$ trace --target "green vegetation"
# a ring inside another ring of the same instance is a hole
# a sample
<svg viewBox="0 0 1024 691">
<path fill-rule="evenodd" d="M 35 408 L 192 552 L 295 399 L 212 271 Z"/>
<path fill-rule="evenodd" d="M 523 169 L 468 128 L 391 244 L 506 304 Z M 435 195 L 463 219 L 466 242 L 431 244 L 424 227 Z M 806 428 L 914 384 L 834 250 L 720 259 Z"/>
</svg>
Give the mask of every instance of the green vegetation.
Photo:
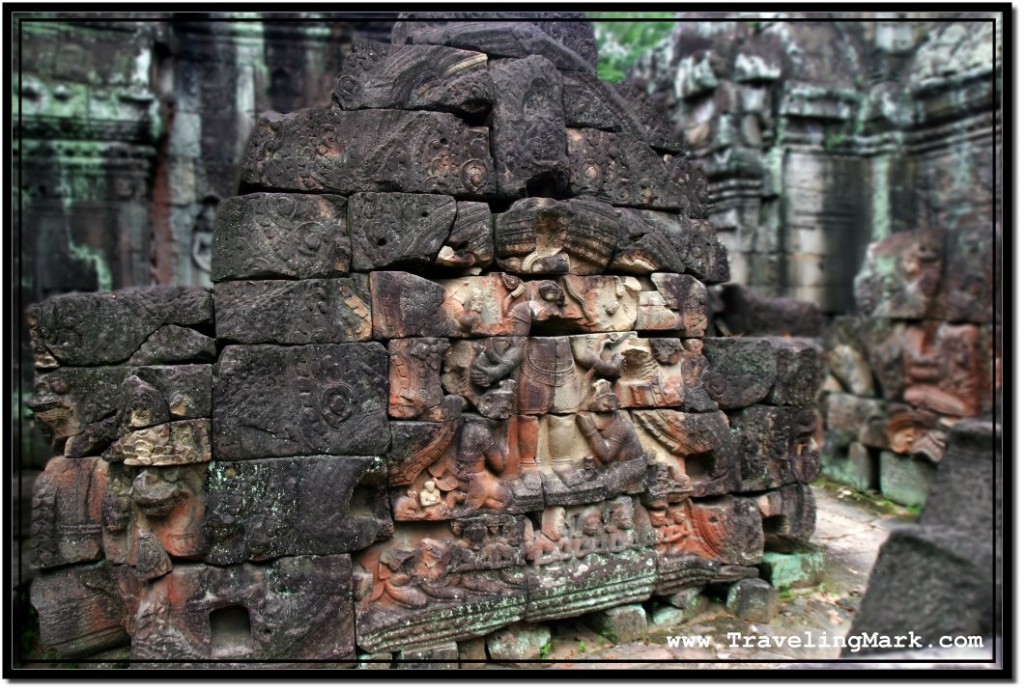
<svg viewBox="0 0 1024 691">
<path fill-rule="evenodd" d="M 540 658 L 545 659 L 549 658 L 552 650 L 552 643 L 550 639 L 540 647 Z"/>
<path fill-rule="evenodd" d="M 587 652 L 587 647 L 584 641 L 582 641 L 582 640 L 578 642 L 578 647 L 577 645 L 578 651 L 582 654 L 588 653 Z"/>
<path fill-rule="evenodd" d="M 614 83 L 621 82 L 629 70 L 641 55 L 651 50 L 670 34 L 675 23 L 675 12 L 587 12 L 586 14 L 593 24 L 599 53 L 598 66 L 598 76 L 603 80 Z"/>
</svg>

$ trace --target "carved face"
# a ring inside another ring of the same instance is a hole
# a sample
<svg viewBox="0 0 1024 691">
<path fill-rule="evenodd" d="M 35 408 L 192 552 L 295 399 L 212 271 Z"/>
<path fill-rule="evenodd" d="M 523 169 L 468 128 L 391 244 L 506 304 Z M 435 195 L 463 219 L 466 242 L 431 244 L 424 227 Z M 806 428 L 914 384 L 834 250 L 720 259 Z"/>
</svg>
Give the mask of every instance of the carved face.
<svg viewBox="0 0 1024 691">
<path fill-rule="evenodd" d="M 179 480 L 178 473 L 172 470 L 161 472 L 148 469 L 142 472 L 135 478 L 130 495 L 132 499 L 144 514 L 152 517 L 165 516 L 189 497 L 190 493 L 185 485 Z"/>
</svg>

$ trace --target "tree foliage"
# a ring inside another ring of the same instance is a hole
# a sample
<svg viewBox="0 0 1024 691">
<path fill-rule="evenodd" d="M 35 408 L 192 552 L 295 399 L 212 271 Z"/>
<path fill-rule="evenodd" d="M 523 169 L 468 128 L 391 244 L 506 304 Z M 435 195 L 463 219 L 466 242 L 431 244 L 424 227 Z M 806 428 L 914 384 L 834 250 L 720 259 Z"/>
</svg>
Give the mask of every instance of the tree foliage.
<svg viewBox="0 0 1024 691">
<path fill-rule="evenodd" d="M 598 68 L 598 76 L 606 81 L 616 83 L 621 82 L 629 70 L 641 55 L 655 47 L 670 34 L 675 22 L 675 12 L 587 12 L 587 16 L 593 24 L 599 53 Z"/>
</svg>

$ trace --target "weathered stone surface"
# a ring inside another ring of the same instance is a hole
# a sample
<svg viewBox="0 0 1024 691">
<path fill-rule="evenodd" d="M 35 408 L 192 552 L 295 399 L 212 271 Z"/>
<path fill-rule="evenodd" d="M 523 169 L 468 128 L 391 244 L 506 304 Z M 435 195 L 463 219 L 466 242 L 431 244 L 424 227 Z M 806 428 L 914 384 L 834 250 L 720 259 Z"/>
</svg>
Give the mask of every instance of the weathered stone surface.
<svg viewBox="0 0 1024 691">
<path fill-rule="evenodd" d="M 76 293 L 54 297 L 35 306 L 37 325 L 33 339 L 62 365 L 71 366 L 111 365 L 127 361 L 159 327 L 172 324 L 194 327 L 212 324 L 213 306 L 209 292 L 199 289 L 156 287 L 128 289 L 114 293 Z"/>
<path fill-rule="evenodd" d="M 909 404 L 930 409 L 936 412 L 961 417 L 974 417 L 991 408 L 991 361 L 985 363 L 980 353 L 979 332 L 977 326 L 930 322 L 925 322 L 922 326 L 912 325 L 907 327 L 904 343 L 904 370 L 907 383 L 902 396 Z"/>
<path fill-rule="evenodd" d="M 888 417 L 883 421 L 873 420 L 868 424 L 867 432 L 871 437 L 870 441 L 880 448 L 891 450 L 897 454 L 913 455 L 917 457 L 926 458 L 937 464 L 944 455 L 948 428 L 955 419 L 943 418 L 932 412 L 913 408 L 900 404 L 888 404 Z M 862 433 L 861 438 L 866 440 L 867 434 Z"/>
<path fill-rule="evenodd" d="M 596 379 L 604 378 L 614 382 L 612 388 L 622 408 L 665 408 L 678 406 L 683 402 L 686 391 L 682 365 L 682 347 L 678 339 L 641 339 L 633 332 L 570 336 L 569 340 L 579 385 L 579 409 L 594 410 L 596 402 L 594 398 L 596 391 L 592 385 Z"/>
<path fill-rule="evenodd" d="M 453 670 L 459 668 L 459 653 L 458 644 L 453 641 L 445 644 L 412 650 L 404 649 L 398 652 L 395 656 L 394 668 L 398 669 L 439 670 Z"/>
<path fill-rule="evenodd" d="M 430 647 L 459 639 L 483 635 L 521 619 L 526 605 L 526 590 L 523 575 L 523 518 L 499 516 L 444 523 L 401 525 L 392 538 L 355 555 L 354 585 L 357 639 L 359 647 L 370 652 Z"/>
<path fill-rule="evenodd" d="M 565 121 L 562 111 L 562 78 L 557 68 L 543 56 L 534 55 L 519 60 L 496 60 L 490 64 L 489 71 L 495 85 L 495 104 L 490 116 L 491 139 L 498 180 L 499 197 L 542 196 L 563 196 L 568 187 L 569 179 Z"/>
<path fill-rule="evenodd" d="M 775 588 L 802 588 L 816 585 L 822 582 L 825 576 L 825 552 L 819 548 L 813 548 L 808 550 L 786 554 L 768 552 L 764 554 L 761 569 L 765 579 Z"/>
<path fill-rule="evenodd" d="M 387 352 L 379 343 L 287 347 L 275 346 L 230 346 L 224 349 L 216 366 L 213 393 L 213 445 L 216 458 L 222 461 L 302 455 L 365 455 L 383 453 L 391 442 L 386 419 L 387 393 Z M 282 416 L 282 410 L 292 411 Z"/>
<path fill-rule="evenodd" d="M 755 578 L 738 581 L 730 588 L 726 602 L 726 608 L 745 621 L 759 623 L 768 623 L 775 616 L 778 607 L 777 594 L 770 584 L 760 579 Z"/>
<path fill-rule="evenodd" d="M 134 566 L 134 578 L 140 582 L 160 577 L 172 570 L 172 558 L 198 559 L 204 555 L 207 543 L 203 530 L 203 522 L 206 511 L 206 496 L 207 466 L 203 464 L 180 466 L 133 467 L 122 464 L 110 464 L 106 496 L 103 501 L 103 551 L 108 562 Z"/>
<path fill-rule="evenodd" d="M 208 365 L 139 366 L 130 370 L 121 385 L 122 397 L 120 405 L 119 428 L 122 433 L 132 429 L 139 429 L 176 420 L 209 418 L 212 408 L 211 394 L 212 380 L 212 367 Z"/>
<path fill-rule="evenodd" d="M 632 498 L 620 496 L 614 500 L 569 508 L 549 505 L 541 516 L 539 525 L 528 524 L 524 549 L 528 565 L 526 572 L 529 595 L 525 620 L 536 621 L 574 616 L 634 602 L 642 602 L 651 596 L 655 579 L 655 553 L 651 548 L 651 537 L 637 523 L 637 505 Z"/>
<path fill-rule="evenodd" d="M 897 454 L 882 450 L 880 458 L 880 491 L 882 496 L 900 504 L 908 506 L 914 505 L 924 506 L 927 500 L 929 489 L 936 473 L 936 465 L 931 462 Z"/>
<path fill-rule="evenodd" d="M 671 604 L 663 605 L 654 605 L 652 616 L 652 623 L 655 628 L 673 628 L 685 623 L 705 611 L 709 603 L 708 598 L 701 594 L 702 588 L 688 588 L 673 594 L 669 597 Z"/>
<path fill-rule="evenodd" d="M 494 244 L 493 223 L 489 205 L 483 202 L 470 202 L 458 201 L 455 220 L 451 232 L 435 258 L 435 263 L 442 266 L 467 269 L 488 267 L 494 258 Z"/>
<path fill-rule="evenodd" d="M 807 485 L 793 484 L 757 496 L 755 500 L 762 517 L 765 540 L 765 548 L 773 551 L 787 553 L 803 548 L 814 532 L 816 519 L 816 507 L 813 493 Z"/>
<path fill-rule="evenodd" d="M 834 441 L 830 430 L 827 434 L 821 457 L 822 461 L 821 475 L 861 492 L 864 492 L 876 486 L 878 473 L 876 452 L 868 449 L 865 445 L 855 441 L 843 446 Z"/>
<path fill-rule="evenodd" d="M 687 165 L 680 160 L 667 164 L 648 145 L 629 135 L 589 129 L 568 129 L 568 147 L 570 171 L 570 190 L 573 195 L 588 195 L 616 205 L 669 210 L 689 209 L 691 206 Z"/>
<path fill-rule="evenodd" d="M 214 339 L 193 329 L 172 324 L 159 328 L 148 337 L 131 357 L 127 363 L 134 365 L 162 365 L 178 363 L 203 362 L 213 362 L 216 357 L 216 344 Z"/>
<path fill-rule="evenodd" d="M 463 669 L 483 669 L 486 665 L 487 658 L 486 637 L 479 637 L 464 641 L 457 642 L 458 650 L 459 667 Z"/>
<path fill-rule="evenodd" d="M 374 338 L 401 338 L 419 336 L 433 336 L 460 338 L 480 336 L 526 335 L 531 318 L 531 308 L 526 299 L 518 299 L 523 293 L 521 280 L 505 274 L 496 274 L 432 281 L 404 272 L 381 271 L 371 273 L 370 284 Z"/>
<path fill-rule="evenodd" d="M 107 463 L 97 458 L 73 458 L 55 457 L 49 461 L 44 471 L 38 476 L 32 491 L 32 542 L 33 568 L 48 568 L 67 564 L 97 560 L 102 554 L 101 528 L 103 499 L 107 483 Z"/>
<path fill-rule="evenodd" d="M 694 221 L 679 214 L 644 209 L 620 208 L 619 212 L 623 229 L 620 245 L 611 261 L 610 268 L 617 271 L 641 274 L 658 271 L 684 272 L 694 264 L 690 256 L 690 246 L 695 227 L 708 221 Z"/>
<path fill-rule="evenodd" d="M 414 419 L 426 415 L 435 416 L 439 411 L 438 407 L 444 395 L 440 379 L 442 358 L 451 346 L 448 340 L 439 338 L 392 339 L 388 344 L 390 365 L 389 376 L 390 384 L 388 414 L 391 418 Z"/>
<path fill-rule="evenodd" d="M 775 382 L 777 373 L 777 358 L 771 354 L 770 342 L 763 338 L 705 338 L 703 352 L 709 363 L 711 371 L 705 381 L 708 394 L 722 409 L 729 410 L 746 407 L 764 400 L 770 392 Z"/>
<path fill-rule="evenodd" d="M 673 410 L 646 410 L 630 412 L 641 443 L 654 461 L 649 467 L 644 501 L 647 506 L 664 508 L 667 504 L 681 501 L 690 496 L 702 497 L 719 495 L 738 490 L 740 481 L 741 461 L 736 443 L 730 431 L 728 418 L 722 412 L 701 414 L 683 413 Z"/>
<path fill-rule="evenodd" d="M 766 336 L 771 335 L 813 337 L 820 337 L 826 329 L 825 315 L 814 302 L 789 298 L 766 298 L 745 285 L 732 284 L 722 287 L 721 296 L 724 305 L 720 316 L 731 333 L 749 336 Z"/>
<path fill-rule="evenodd" d="M 628 414 L 620 410 L 617 398 L 606 379 L 595 382 L 595 404 L 592 412 L 579 412 L 574 415 L 546 415 L 539 418 L 539 434 L 530 438 L 536 440 L 535 446 L 526 453 L 536 459 L 542 473 L 545 501 L 549 505 L 574 505 L 598 501 L 621 494 L 637 494 L 643 492 L 649 460 Z"/>
<path fill-rule="evenodd" d="M 956 232 L 947 234 L 946 241 L 943 279 L 930 316 L 948 322 L 971 322 L 979 324 L 989 323 L 998 318 L 1002 311 L 993 301 L 996 276 L 994 272 L 993 253 L 997 251 L 993 224 L 979 227 L 960 229 Z"/>
<path fill-rule="evenodd" d="M 514 400 L 510 390 L 499 390 L 484 396 L 481 408 L 490 418 L 469 414 L 458 417 L 458 408 L 450 403 L 452 396 L 445 400 L 445 416 L 439 424 L 393 424 L 394 440 L 389 458 L 392 511 L 398 521 L 439 520 L 497 513 L 520 513 L 541 508 L 543 498 L 535 465 L 524 464 L 521 458 L 520 418 L 511 415 Z"/>
<path fill-rule="evenodd" d="M 661 273 L 653 273 L 650 278 L 656 290 L 640 292 L 637 312 L 636 329 L 642 331 L 671 331 L 682 337 L 703 337 L 708 325 L 708 293 L 703 283 L 692 276 L 679 274 Z"/>
<path fill-rule="evenodd" d="M 504 270 L 519 274 L 595 274 L 603 271 L 619 241 L 620 224 L 618 211 L 608 204 L 588 199 L 574 199 L 563 201 L 553 199 L 532 197 L 516 201 L 507 212 L 495 215 L 495 237 L 498 265 Z"/>
<path fill-rule="evenodd" d="M 625 643 L 643 639 L 647 634 L 647 617 L 646 612 L 642 606 L 637 604 L 619 606 L 588 614 L 585 618 L 586 623 L 592 630 L 615 643 Z"/>
<path fill-rule="evenodd" d="M 273 113 L 263 115 L 257 122 L 242 168 L 243 185 L 283 190 L 329 192 L 344 194 L 363 191 L 386 192 L 394 191 L 445 194 L 474 198 L 492 194 L 496 191 L 495 168 L 490 154 L 487 129 L 470 127 L 451 114 L 420 111 L 371 110 L 350 111 L 329 108 L 304 110 L 284 115 Z"/>
<path fill-rule="evenodd" d="M 40 638 L 43 644 L 62 657 L 74 657 L 129 643 L 129 637 L 124 622 L 124 614 L 121 599 L 111 566 L 104 561 L 96 564 L 77 566 L 59 570 L 39 572 L 32 581 L 31 600 L 39 615 Z"/>
<path fill-rule="evenodd" d="M 592 30 L 579 20 L 585 18 L 579 13 L 542 14 L 523 12 L 473 12 L 436 14 L 427 12 L 418 12 L 407 15 L 420 21 L 406 21 L 397 23 L 392 34 L 392 43 L 447 45 L 486 53 L 492 57 L 522 57 L 541 55 L 555 64 L 560 70 L 594 72 L 597 58 L 596 46 Z M 569 21 L 556 21 L 563 18 Z"/>
<path fill-rule="evenodd" d="M 636 323 L 638 299 L 642 286 L 636 278 L 611 276 L 587 276 L 565 275 L 556 283 L 552 281 L 533 281 L 526 283 L 530 296 L 534 322 L 551 322 L 551 324 L 535 328 L 534 332 L 550 332 L 557 329 L 562 332 L 583 333 L 619 332 L 632 330 Z"/>
<path fill-rule="evenodd" d="M 443 243 L 451 232 L 456 216 L 456 201 L 450 196 L 438 195 L 369 192 L 352 194 L 349 198 L 349 224 L 352 241 L 352 268 L 358 272 L 393 267 L 421 268 L 434 261 Z"/>
<path fill-rule="evenodd" d="M 211 460 L 210 418 L 202 418 L 164 423 L 145 428 L 132 430 L 117 439 L 103 454 L 108 461 L 123 461 L 126 465 L 149 466 L 185 465 L 196 463 L 205 463 Z"/>
<path fill-rule="evenodd" d="M 205 558 L 208 562 L 220 565 L 249 561 L 262 561 L 286 555 L 320 555 L 341 554 L 366 547 L 391 535 L 393 527 L 386 494 L 386 475 L 383 461 L 372 457 L 311 456 L 307 457 L 229 463 L 219 462 L 210 465 L 204 529 L 209 548 Z"/>
<path fill-rule="evenodd" d="M 249 278 L 305 278 L 328 277 L 348 273 L 351 257 L 345 197 L 333 195 L 312 195 L 277 193 L 254 193 L 227 199 L 219 205 L 212 239 L 211 279 L 216 282 Z"/>
<path fill-rule="evenodd" d="M 518 623 L 489 634 L 486 638 L 487 652 L 491 660 L 506 660 L 513 661 L 542 659 L 544 649 L 550 647 L 551 641 L 551 629 L 545 625 Z"/>
<path fill-rule="evenodd" d="M 487 69 L 487 56 L 481 53 L 428 45 L 391 45 L 369 42 L 358 42 L 345 60 L 333 90 L 333 99 L 344 110 L 375 108 L 392 108 L 412 110 L 440 110 L 465 115 L 484 114 L 494 101 L 495 88 Z"/>
<path fill-rule="evenodd" d="M 316 556 L 284 557 L 266 565 L 243 564 L 235 566 L 183 565 L 143 588 L 132 623 L 132 657 L 139 659 L 267 659 L 322 660 L 355 658 L 353 617 L 350 605 L 352 594 L 351 561 L 348 555 Z"/>
<path fill-rule="evenodd" d="M 51 439 L 55 449 L 71 450 L 64 455 L 79 457 L 104 449 L 117 435 L 117 417 L 123 398 L 121 386 L 129 370 L 125 367 L 101 367 L 89 368 L 64 367 L 37 375 L 33 394 L 26 402 L 33 412 L 33 417 Z"/>
<path fill-rule="evenodd" d="M 923 644 L 938 646 L 940 636 L 990 635 L 993 631 L 994 609 L 991 541 L 962 531 L 950 525 L 916 525 L 895 528 L 881 548 L 871 574 L 866 593 L 848 635 L 877 632 L 881 636 L 906 635 L 909 626 L 921 639 Z M 905 579 L 907 573 L 919 574 L 915 579 Z"/>
<path fill-rule="evenodd" d="M 232 281 L 217 284 L 214 290 L 218 337 L 229 342 L 251 344 L 305 345 L 315 343 L 333 343 L 369 340 L 372 330 L 369 287 L 366 276 L 356 275 L 346 278 L 287 281 Z M 275 315 L 269 320 L 266 315 Z"/>
<path fill-rule="evenodd" d="M 911 233 L 895 233 L 868 248 L 863 269 L 854 282 L 858 308 L 861 314 L 886 318 L 921 319 L 927 315 L 942 279 L 943 239 L 941 231 L 933 228 Z"/>
<path fill-rule="evenodd" d="M 854 440 L 870 446 L 875 446 L 868 432 L 868 426 L 873 420 L 880 421 L 886 420 L 886 402 L 875 399 L 863 398 L 833 391 L 828 396 L 826 402 L 826 426 L 829 431 L 841 434 L 849 441 Z M 883 443 L 883 447 L 888 445 Z"/>
<path fill-rule="evenodd" d="M 825 376 L 825 360 L 822 347 L 811 339 L 793 338 L 767 337 L 771 347 L 775 354 L 777 366 L 774 386 L 767 399 L 768 403 L 781 406 L 792 405 L 809 405 L 815 403 Z"/>
</svg>

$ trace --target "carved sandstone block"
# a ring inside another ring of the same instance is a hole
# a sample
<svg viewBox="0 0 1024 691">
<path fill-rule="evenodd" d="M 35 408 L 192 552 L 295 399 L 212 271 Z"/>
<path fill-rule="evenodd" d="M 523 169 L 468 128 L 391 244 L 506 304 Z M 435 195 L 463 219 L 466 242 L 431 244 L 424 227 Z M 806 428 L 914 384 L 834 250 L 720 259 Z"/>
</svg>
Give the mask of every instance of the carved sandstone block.
<svg viewBox="0 0 1024 691">
<path fill-rule="evenodd" d="M 657 580 L 655 594 L 668 595 L 684 589 L 724 580 L 735 580 L 735 575 L 743 573 L 743 568 L 760 562 L 765 543 L 760 514 L 754 500 L 727 495 L 698 501 L 688 499 L 682 502 L 669 504 L 664 508 L 646 509 L 637 520 L 653 531 L 657 556 Z"/>
<path fill-rule="evenodd" d="M 765 399 L 773 387 L 777 372 L 777 358 L 771 354 L 770 343 L 764 338 L 706 338 L 703 342 L 703 353 L 711 366 L 706 385 L 708 394 L 722 409 L 729 410 L 746 407 Z"/>
<path fill-rule="evenodd" d="M 526 591 L 523 570 L 523 517 L 497 516 L 445 523 L 401 525 L 391 539 L 355 555 L 354 589 L 358 647 L 373 653 L 431 646 L 485 634 L 522 618 L 526 603 Z"/>
<path fill-rule="evenodd" d="M 814 438 L 818 427 L 818 419 L 813 407 L 771 406 L 755 405 L 731 414 L 730 419 L 740 456 L 741 476 L 741 487 L 744 492 L 772 489 L 795 482 L 810 483 L 816 478 L 820 469 L 818 446 Z"/>
<path fill-rule="evenodd" d="M 490 118 L 494 160 L 497 172 L 499 197 L 518 197 L 526 194 L 552 196 L 563 193 L 568 188 L 569 178 L 565 123 L 562 111 L 562 80 L 558 69 L 547 59 L 539 55 L 533 55 L 519 60 L 497 60 L 490 63 L 489 70 L 495 86 L 495 102 Z"/>
<path fill-rule="evenodd" d="M 131 368 L 121 385 L 121 400 L 119 404 L 119 432 L 123 434 L 131 430 L 186 419 L 209 418 L 211 411 L 212 367 L 208 365 L 176 365 L 172 366 L 151 366 Z"/>
<path fill-rule="evenodd" d="M 941 282 L 944 242 L 942 231 L 935 229 L 923 229 L 915 232 L 896 233 L 868 247 L 863 269 L 855 279 L 854 290 L 859 311 L 862 315 L 900 319 L 922 319 L 928 313 Z"/>
<path fill-rule="evenodd" d="M 32 539 L 34 568 L 47 568 L 79 562 L 98 560 L 102 554 L 101 524 L 103 499 L 107 484 L 107 462 L 96 458 L 73 458 L 55 457 L 48 462 L 46 468 L 37 478 L 32 492 Z"/>
<path fill-rule="evenodd" d="M 346 278 L 314 279 L 295 281 L 234 281 L 217 284 L 214 291 L 218 337 L 231 342 L 251 344 L 267 343 L 293 345 L 369 340 L 372 332 L 368 279 L 361 274 Z M 266 315 L 275 315 L 269 320 Z"/>
<path fill-rule="evenodd" d="M 394 442 L 389 457 L 392 513 L 398 521 L 444 520 L 496 513 L 516 514 L 539 508 L 542 504 L 539 479 L 526 476 L 530 470 L 521 464 L 519 440 L 519 418 L 511 415 L 513 400 L 512 392 L 505 392 L 492 404 L 486 400 L 482 407 L 492 418 L 468 414 L 457 417 L 454 407 L 449 418 L 439 423 L 393 423 Z"/>
<path fill-rule="evenodd" d="M 494 258 L 494 239 L 492 218 L 489 205 L 483 202 L 470 202 L 458 201 L 456 216 L 451 232 L 435 258 L 435 264 L 447 267 L 470 269 L 488 267 Z"/>
<path fill-rule="evenodd" d="M 261 561 L 289 555 L 322 555 L 339 554 L 363 548 L 390 535 L 393 529 L 386 493 L 386 476 L 383 461 L 372 457 L 309 456 L 296 458 L 216 463 L 210 465 L 204 532 L 208 546 L 206 561 L 220 565 L 249 561 Z"/>
<path fill-rule="evenodd" d="M 128 643 L 129 639 L 124 620 L 124 609 L 118 587 L 113 575 L 114 569 L 106 561 L 36 574 L 32 582 L 31 595 L 32 604 L 39 614 L 40 639 L 43 644 L 62 657 L 80 656 Z"/>
<path fill-rule="evenodd" d="M 146 287 L 107 293 L 72 293 L 51 298 L 33 307 L 35 352 L 47 352 L 58 364 L 68 366 L 90 366 L 119 364 L 131 358 L 147 339 L 161 327 L 172 324 L 194 327 L 212 324 L 213 306 L 209 292 L 201 289 L 189 288 Z"/>
<path fill-rule="evenodd" d="M 245 564 L 221 568 L 202 564 L 177 566 L 171 573 L 147 585 L 140 594 L 138 607 L 133 617 L 132 657 L 138 659 L 261 659 L 328 660 L 355 657 L 350 557 L 344 555 L 285 557 L 265 565 Z"/>
<path fill-rule="evenodd" d="M 104 453 L 104 458 L 111 462 L 122 461 L 129 466 L 162 466 L 204 463 L 211 461 L 210 418 L 202 418 L 164 423 L 140 429 L 133 429 L 115 440 Z"/>
<path fill-rule="evenodd" d="M 631 497 L 619 497 L 613 500 L 572 507 L 548 506 L 536 522 L 527 527 L 525 549 L 528 566 L 526 570 L 529 598 L 524 619 L 528 621 L 564 618 L 606 609 L 613 606 L 647 600 L 652 593 L 655 575 L 655 554 L 651 547 L 650 533 L 638 529 L 635 518 L 636 504 Z"/>
<path fill-rule="evenodd" d="M 268 113 L 257 121 L 242 168 L 242 184 L 285 190 L 348 193 L 366 191 L 395 191 L 446 194 L 472 198 L 493 195 L 496 189 L 496 175 L 489 149 L 487 128 L 467 127 L 462 120 L 450 114 L 421 111 L 378 110 L 344 111 L 334 108 L 300 110 L 286 115 Z"/>
<path fill-rule="evenodd" d="M 206 465 L 142 468 L 112 463 L 102 509 L 103 523 L 103 550 L 108 562 L 133 566 L 136 579 L 143 580 L 157 578 L 173 570 L 171 558 L 199 559 L 204 555 L 207 543 L 203 531 L 203 522 L 206 510 Z"/>
<path fill-rule="evenodd" d="M 570 190 L 573 195 L 588 195 L 615 205 L 658 209 L 677 210 L 688 206 L 685 182 L 677 173 L 675 166 L 670 167 L 647 145 L 630 135 L 587 129 L 568 129 L 568 147 L 570 171 Z"/>
<path fill-rule="evenodd" d="M 254 193 L 224 200 L 218 207 L 212 245 L 211 278 L 214 282 L 248 278 L 304 278 L 328 277 L 348 273 L 351 255 L 345 198 L 334 195 L 312 195 L 277 193 Z"/>
<path fill-rule="evenodd" d="M 516 201 L 507 212 L 495 215 L 495 234 L 499 268 L 518 274 L 591 274 L 600 273 L 606 266 L 619 241 L 620 223 L 618 211 L 608 204 L 588 199 L 573 199 L 564 201 L 542 198 L 529 198 Z"/>
<path fill-rule="evenodd" d="M 122 383 L 130 370 L 126 367 L 99 367 L 89 368 L 64 367 L 51 371 L 37 373 L 33 394 L 26 402 L 33 412 L 33 418 L 51 438 L 55 449 L 63 449 L 66 456 L 79 457 L 101 451 L 117 437 L 118 417 L 123 398 Z"/>
<path fill-rule="evenodd" d="M 637 410 L 630 413 L 642 445 L 654 462 L 649 468 L 644 504 L 653 507 L 664 507 L 667 503 L 681 501 L 691 496 L 704 498 L 739 490 L 741 460 L 725 413 L 682 413 L 675 410 Z"/>
<path fill-rule="evenodd" d="M 618 332 L 620 333 L 582 335 L 569 337 L 577 372 L 579 407 L 586 410 L 594 409 L 594 390 L 591 384 L 602 378 L 610 380 L 622 408 L 676 407 L 682 404 L 685 394 L 682 370 L 682 348 L 679 339 L 640 339 L 635 332 Z"/>
<path fill-rule="evenodd" d="M 409 110 L 439 110 L 465 115 L 472 115 L 484 113 L 494 101 L 494 84 L 487 70 L 488 62 L 485 54 L 439 46 L 415 45 L 386 45 L 367 41 L 355 43 L 352 52 L 346 57 L 333 91 L 333 99 L 344 111 L 371 108 L 393 108 Z"/>
<path fill-rule="evenodd" d="M 957 325 L 935 322 L 926 322 L 922 325 L 908 326 L 904 340 L 904 371 L 907 383 L 902 396 L 908 403 L 940 413 L 962 417 L 974 417 L 991 407 L 991 364 L 983 362 L 980 356 L 980 338 L 978 326 L 970 325 Z"/>
<path fill-rule="evenodd" d="M 766 550 L 787 553 L 804 546 L 814 533 L 816 522 L 816 508 L 812 488 L 803 484 L 791 484 L 757 496 L 755 500 L 763 520 Z"/>
<path fill-rule="evenodd" d="M 562 332 L 583 333 L 629 331 L 634 329 L 637 317 L 638 296 L 642 288 L 640 282 L 635 277 L 565 275 L 556 283 L 552 281 L 532 281 L 527 283 L 535 322 L 552 322 L 547 328 L 548 332 L 558 330 Z"/>
<path fill-rule="evenodd" d="M 643 331 L 672 331 L 683 337 L 703 337 L 707 328 L 709 311 L 707 290 L 702 282 L 692 276 L 680 274 L 654 273 L 650 277 L 655 289 L 642 291 L 638 298 L 636 329 Z"/>
<path fill-rule="evenodd" d="M 413 419 L 433 413 L 440 404 L 444 394 L 441 384 L 441 362 L 449 348 L 449 340 L 439 338 L 414 338 L 410 339 L 395 339 L 388 342 L 390 364 L 389 416 L 401 419 Z"/>
<path fill-rule="evenodd" d="M 529 329 L 531 312 L 520 280 L 506 274 L 493 274 L 443 280 L 436 282 L 403 272 L 381 271 L 370 273 L 370 284 L 374 338 L 401 338 L 419 336 L 463 338 L 477 336 L 525 335 Z"/>
<path fill-rule="evenodd" d="M 390 441 L 386 417 L 387 393 L 387 351 L 379 343 L 283 347 L 279 346 L 230 346 L 224 349 L 216 366 L 214 383 L 213 446 L 217 460 L 233 460 L 319 454 L 344 455 L 368 455 L 385 452 Z"/>
<path fill-rule="evenodd" d="M 825 376 L 825 362 L 823 350 L 816 342 L 808 339 L 769 337 L 767 339 L 776 357 L 776 376 L 774 385 L 766 402 L 776 405 L 812 405 L 816 400 Z"/>
<path fill-rule="evenodd" d="M 349 199 L 348 209 L 353 251 L 352 268 L 358 272 L 391 267 L 424 267 L 435 259 L 444 241 L 449 237 L 456 215 L 456 203 L 452 196 L 370 192 L 353 194 Z"/>
</svg>

